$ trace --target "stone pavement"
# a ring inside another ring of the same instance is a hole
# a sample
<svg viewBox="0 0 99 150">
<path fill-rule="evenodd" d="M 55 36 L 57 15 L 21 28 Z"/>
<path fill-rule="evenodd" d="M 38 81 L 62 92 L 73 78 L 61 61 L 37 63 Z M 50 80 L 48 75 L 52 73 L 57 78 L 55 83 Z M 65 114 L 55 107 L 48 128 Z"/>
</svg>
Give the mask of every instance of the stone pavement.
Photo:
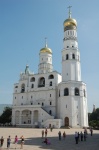
<svg viewBox="0 0 99 150">
<path fill-rule="evenodd" d="M 11 138 L 11 145 L 10 149 L 15 149 L 15 145 L 13 144 L 15 135 L 16 135 L 20 138 L 23 135 L 25 139 L 25 143 L 23 149 L 24 150 L 99 150 L 99 130 L 94 130 L 93 132 L 93 136 L 90 136 L 90 132 L 88 130 L 88 133 L 87 140 L 82 142 L 81 141 L 77 144 L 75 144 L 75 139 L 74 137 L 75 131 L 80 132 L 84 130 L 82 129 L 53 129 L 52 133 L 49 128 L 48 131 L 48 136 L 47 136 L 51 143 L 51 145 L 47 145 L 41 141 L 45 140 L 41 138 L 41 133 L 42 129 L 26 128 L 0 128 L 0 137 L 3 136 L 4 138 L 4 144 L 2 150 L 8 149 L 6 148 L 7 142 L 7 138 L 10 134 Z M 65 141 L 62 137 L 62 139 L 60 142 L 58 138 L 58 133 L 60 130 L 63 135 L 64 130 L 66 132 L 66 136 L 67 134 Z M 20 148 L 20 140 L 17 146 L 17 150 L 21 149 Z"/>
</svg>

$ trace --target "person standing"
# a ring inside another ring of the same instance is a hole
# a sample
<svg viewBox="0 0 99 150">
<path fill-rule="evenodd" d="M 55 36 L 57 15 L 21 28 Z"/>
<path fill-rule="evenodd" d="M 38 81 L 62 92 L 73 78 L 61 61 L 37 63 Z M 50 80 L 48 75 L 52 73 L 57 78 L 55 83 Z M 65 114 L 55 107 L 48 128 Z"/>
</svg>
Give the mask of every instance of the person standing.
<svg viewBox="0 0 99 150">
<path fill-rule="evenodd" d="M 15 144 L 15 150 L 17 148 L 18 138 L 16 134 L 14 142 Z"/>
<path fill-rule="evenodd" d="M 81 138 L 81 141 L 83 141 L 83 135 L 82 130 L 80 134 Z"/>
<path fill-rule="evenodd" d="M 21 139 L 21 149 L 23 149 L 24 141 L 24 139 L 23 134 L 20 139 Z"/>
<path fill-rule="evenodd" d="M 58 132 L 59 138 L 60 141 L 61 139 L 61 131 Z"/>
<path fill-rule="evenodd" d="M 92 137 L 93 134 L 93 129 L 91 127 L 90 131 Z"/>
<path fill-rule="evenodd" d="M 42 139 L 44 136 L 44 130 L 42 130 Z"/>
<path fill-rule="evenodd" d="M 7 139 L 7 147 L 9 150 L 10 147 L 11 139 L 10 135 Z"/>
<path fill-rule="evenodd" d="M 66 135 L 65 130 L 63 133 L 63 138 L 65 141 Z"/>
<path fill-rule="evenodd" d="M 48 132 L 46 127 L 45 132 L 45 137 L 47 137 L 47 132 Z"/>
<path fill-rule="evenodd" d="M 80 135 L 78 131 L 78 141 L 80 141 L 80 137 L 79 139 Z"/>
<path fill-rule="evenodd" d="M 1 140 L 1 147 L 3 147 L 4 139 L 2 135 L 0 142 Z"/>
<path fill-rule="evenodd" d="M 87 136 L 86 132 L 84 132 L 84 141 L 86 141 L 86 136 Z"/>
<path fill-rule="evenodd" d="M 75 139 L 77 145 L 78 143 L 78 134 L 79 133 L 75 132 Z"/>
</svg>

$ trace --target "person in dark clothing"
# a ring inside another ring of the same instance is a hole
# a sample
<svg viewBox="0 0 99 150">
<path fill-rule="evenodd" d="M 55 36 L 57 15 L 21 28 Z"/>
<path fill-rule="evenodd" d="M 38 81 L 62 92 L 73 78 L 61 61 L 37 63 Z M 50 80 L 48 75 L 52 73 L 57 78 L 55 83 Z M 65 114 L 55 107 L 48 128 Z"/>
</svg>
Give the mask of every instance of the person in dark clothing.
<svg viewBox="0 0 99 150">
<path fill-rule="evenodd" d="M 3 146 L 4 140 L 3 135 L 0 140 L 1 142 L 1 148 Z"/>
<path fill-rule="evenodd" d="M 86 141 L 86 132 L 84 132 L 84 141 Z"/>
<path fill-rule="evenodd" d="M 83 135 L 82 130 L 80 134 L 81 138 L 81 141 L 83 141 Z"/>
<path fill-rule="evenodd" d="M 59 136 L 59 140 L 61 140 L 61 132 L 60 130 L 58 134 Z"/>
<path fill-rule="evenodd" d="M 7 139 L 7 147 L 9 150 L 11 141 L 10 135 Z"/>
<path fill-rule="evenodd" d="M 91 127 L 90 131 L 92 137 L 93 134 L 93 129 Z"/>
</svg>

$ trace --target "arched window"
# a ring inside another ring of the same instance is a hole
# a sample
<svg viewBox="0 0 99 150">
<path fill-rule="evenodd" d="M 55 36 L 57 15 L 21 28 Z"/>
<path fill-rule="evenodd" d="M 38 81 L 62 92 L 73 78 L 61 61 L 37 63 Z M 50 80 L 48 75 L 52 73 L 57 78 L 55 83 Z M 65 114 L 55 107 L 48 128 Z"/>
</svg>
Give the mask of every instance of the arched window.
<svg viewBox="0 0 99 150">
<path fill-rule="evenodd" d="M 54 79 L 54 75 L 50 74 L 52 75 L 49 75 L 48 79 Z"/>
<path fill-rule="evenodd" d="M 30 80 L 30 82 L 34 82 L 35 80 L 35 78 L 33 76 Z"/>
<path fill-rule="evenodd" d="M 49 114 L 52 115 L 52 111 L 50 109 Z"/>
<path fill-rule="evenodd" d="M 72 59 L 75 59 L 75 54 L 72 54 Z"/>
<path fill-rule="evenodd" d="M 44 103 L 42 101 L 42 106 L 44 106 Z"/>
<path fill-rule="evenodd" d="M 75 95 L 78 96 L 79 96 L 79 89 L 77 88 L 75 88 Z"/>
<path fill-rule="evenodd" d="M 86 97 L 86 93 L 84 88 L 83 93 L 84 93 L 84 97 Z"/>
<path fill-rule="evenodd" d="M 70 89 L 66 88 L 64 90 L 64 96 L 68 96 L 69 94 L 69 90 Z"/>
<path fill-rule="evenodd" d="M 38 86 L 39 87 L 45 87 L 45 79 L 46 78 L 42 77 L 39 79 Z"/>
<path fill-rule="evenodd" d="M 18 88 L 18 86 L 15 86 L 15 88 Z"/>
<path fill-rule="evenodd" d="M 25 91 L 25 84 L 22 84 L 21 87 L 21 93 L 24 93 Z"/>
<path fill-rule="evenodd" d="M 34 84 L 31 84 L 31 88 L 34 88 Z"/>
<path fill-rule="evenodd" d="M 67 53 L 66 55 L 66 60 L 70 59 L 69 58 L 69 55 Z"/>
<path fill-rule="evenodd" d="M 52 102 L 50 100 L 50 105 L 52 105 Z"/>
<path fill-rule="evenodd" d="M 52 86 L 52 80 L 50 83 L 50 86 Z"/>
</svg>

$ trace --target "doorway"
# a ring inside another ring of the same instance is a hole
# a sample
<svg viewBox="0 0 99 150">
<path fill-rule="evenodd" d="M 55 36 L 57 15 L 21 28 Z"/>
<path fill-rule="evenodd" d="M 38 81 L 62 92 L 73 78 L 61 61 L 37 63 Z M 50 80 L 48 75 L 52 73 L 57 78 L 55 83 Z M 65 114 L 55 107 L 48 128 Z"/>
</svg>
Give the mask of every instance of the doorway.
<svg viewBox="0 0 99 150">
<path fill-rule="evenodd" d="M 69 118 L 67 117 L 65 117 L 64 122 L 65 126 L 69 126 Z"/>
</svg>

